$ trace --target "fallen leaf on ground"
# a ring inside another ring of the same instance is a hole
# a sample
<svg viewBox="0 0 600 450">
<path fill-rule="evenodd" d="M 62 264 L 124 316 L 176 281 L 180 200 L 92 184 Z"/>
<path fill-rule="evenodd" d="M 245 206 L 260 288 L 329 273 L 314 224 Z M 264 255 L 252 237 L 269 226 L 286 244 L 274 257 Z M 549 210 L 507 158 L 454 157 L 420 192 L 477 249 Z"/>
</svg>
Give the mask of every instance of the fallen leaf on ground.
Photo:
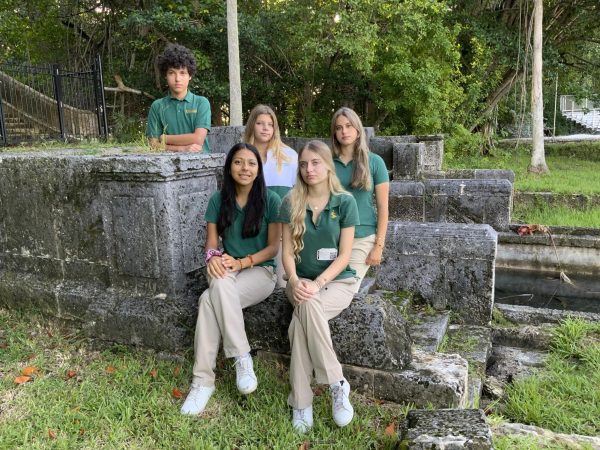
<svg viewBox="0 0 600 450">
<path fill-rule="evenodd" d="M 26 359 L 27 360 L 29 361 L 33 359 L 38 355 L 35 354 L 31 354 L 27 356 Z"/>
<path fill-rule="evenodd" d="M 57 436 L 56 432 L 50 429 L 48 429 L 48 437 L 51 439 L 56 439 Z"/>
<path fill-rule="evenodd" d="M 26 367 L 21 371 L 22 375 L 26 376 L 30 376 L 34 374 L 35 373 L 39 372 L 39 370 L 38 368 L 34 366 L 29 366 L 31 367 Z"/>
<path fill-rule="evenodd" d="M 22 384 L 27 382 L 31 380 L 31 377 L 29 376 L 17 376 L 14 380 L 15 383 L 18 384 Z"/>
<path fill-rule="evenodd" d="M 396 424 L 395 422 L 391 422 L 385 429 L 384 434 L 387 436 L 396 436 L 397 432 L 396 431 Z"/>
<path fill-rule="evenodd" d="M 149 372 L 149 376 L 152 378 L 156 378 L 157 376 L 157 371 L 158 370 L 154 369 Z"/>
<path fill-rule="evenodd" d="M 105 370 L 106 370 L 106 372 L 111 374 L 115 372 L 116 372 L 117 369 L 113 366 L 107 366 Z"/>
<path fill-rule="evenodd" d="M 85 432 L 85 429 L 84 428 L 80 428 L 79 431 L 79 435 L 83 436 Z"/>
<path fill-rule="evenodd" d="M 316 397 L 320 396 L 324 393 L 324 389 L 325 390 L 323 386 L 318 385 L 313 388 L 313 393 Z"/>
<path fill-rule="evenodd" d="M 1 349 L 5 349 L 9 346 L 8 345 L 5 341 L 1 341 L 3 342 L 0 342 L 0 347 Z"/>
<path fill-rule="evenodd" d="M 69 379 L 77 376 L 79 374 L 75 371 L 73 370 L 70 370 L 66 371 L 66 377 Z"/>
<path fill-rule="evenodd" d="M 173 375 L 177 377 L 177 375 L 178 377 L 181 371 L 181 367 L 179 366 L 177 366 L 173 371 Z"/>
<path fill-rule="evenodd" d="M 172 393 L 173 397 L 178 398 L 178 399 L 183 397 L 184 393 L 177 388 L 173 388 Z"/>
<path fill-rule="evenodd" d="M 310 448 L 310 443 L 309 441 L 305 441 L 299 446 L 298 450 L 309 450 Z"/>
<path fill-rule="evenodd" d="M 384 400 L 378 399 L 374 399 L 373 402 L 377 405 L 383 405 L 385 403 Z"/>
</svg>

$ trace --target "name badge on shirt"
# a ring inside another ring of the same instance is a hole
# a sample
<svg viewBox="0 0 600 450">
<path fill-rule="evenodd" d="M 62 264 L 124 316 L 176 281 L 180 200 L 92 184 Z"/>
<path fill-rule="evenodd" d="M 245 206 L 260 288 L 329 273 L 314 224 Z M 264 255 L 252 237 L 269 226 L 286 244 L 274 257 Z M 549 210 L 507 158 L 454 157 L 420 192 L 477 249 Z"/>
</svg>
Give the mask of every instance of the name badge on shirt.
<svg viewBox="0 0 600 450">
<path fill-rule="evenodd" d="M 318 250 L 317 251 L 317 260 L 320 261 L 331 261 L 337 258 L 338 252 L 339 251 L 335 248 L 322 248 Z"/>
</svg>

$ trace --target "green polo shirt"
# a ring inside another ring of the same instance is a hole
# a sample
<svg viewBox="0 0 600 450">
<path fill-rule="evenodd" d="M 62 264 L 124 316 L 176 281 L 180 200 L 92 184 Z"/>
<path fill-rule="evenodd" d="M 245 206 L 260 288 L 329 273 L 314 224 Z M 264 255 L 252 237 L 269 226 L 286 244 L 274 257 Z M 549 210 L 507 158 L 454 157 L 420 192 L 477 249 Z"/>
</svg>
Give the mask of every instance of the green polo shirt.
<svg viewBox="0 0 600 450">
<path fill-rule="evenodd" d="M 242 232 L 245 215 L 245 209 L 240 208 L 236 202 L 236 210 L 233 223 L 226 229 L 222 240 L 224 249 L 226 253 L 236 258 L 246 257 L 247 255 L 256 253 L 264 249 L 268 243 L 268 225 L 271 223 L 279 223 L 278 214 L 281 203 L 279 196 L 272 192 L 267 190 L 267 199 L 263 222 L 258 234 L 254 237 L 246 238 L 242 238 Z M 210 223 L 216 224 L 219 216 L 221 201 L 221 193 L 218 191 L 211 196 L 205 215 L 205 220 Z M 275 267 L 275 261 L 272 259 L 256 265 Z"/>
<path fill-rule="evenodd" d="M 209 102 L 207 98 L 193 94 L 188 90 L 187 95 L 181 101 L 170 94 L 153 102 L 149 110 L 146 135 L 152 138 L 159 138 L 161 134 L 172 135 L 176 135 L 194 133 L 197 128 L 204 128 L 210 131 L 211 125 L 211 111 Z M 203 153 L 210 153 L 208 139 L 204 139 Z"/>
<path fill-rule="evenodd" d="M 331 195 L 323 211 L 319 214 L 316 226 L 312 220 L 312 211 L 308 205 L 305 220 L 306 230 L 303 239 L 305 248 L 299 253 L 300 261 L 295 265 L 298 277 L 314 280 L 331 264 L 332 260 L 322 261 L 317 260 L 317 250 L 322 249 L 339 248 L 341 229 L 355 226 L 359 223 L 356 202 L 352 196 L 347 194 Z M 279 217 L 279 222 L 290 224 L 290 197 L 288 194 L 283 200 Z M 356 272 L 348 265 L 334 280 L 339 280 L 357 276 Z"/>
<path fill-rule="evenodd" d="M 353 161 L 351 161 L 346 165 L 336 157 L 334 161 L 337 176 L 345 189 L 353 195 L 356 201 L 358 207 L 360 224 L 355 229 L 355 237 L 360 238 L 372 235 L 376 233 L 377 225 L 377 217 L 374 204 L 374 196 L 375 186 L 389 181 L 389 176 L 387 168 L 384 161 L 379 155 L 369 152 L 368 157 L 370 171 L 371 175 L 372 185 L 370 190 L 360 189 L 349 187 L 352 179 Z"/>
</svg>

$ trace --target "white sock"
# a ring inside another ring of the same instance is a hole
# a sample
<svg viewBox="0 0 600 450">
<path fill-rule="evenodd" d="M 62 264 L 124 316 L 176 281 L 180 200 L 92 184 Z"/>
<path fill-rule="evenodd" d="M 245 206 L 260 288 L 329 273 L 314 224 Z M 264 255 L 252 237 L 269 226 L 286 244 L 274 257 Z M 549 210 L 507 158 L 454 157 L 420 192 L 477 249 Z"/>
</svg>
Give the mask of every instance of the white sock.
<svg viewBox="0 0 600 450">
<path fill-rule="evenodd" d="M 235 357 L 235 360 L 238 361 L 242 359 L 247 357 L 251 357 L 250 353 L 248 352 L 247 352 L 243 354 Z"/>
</svg>

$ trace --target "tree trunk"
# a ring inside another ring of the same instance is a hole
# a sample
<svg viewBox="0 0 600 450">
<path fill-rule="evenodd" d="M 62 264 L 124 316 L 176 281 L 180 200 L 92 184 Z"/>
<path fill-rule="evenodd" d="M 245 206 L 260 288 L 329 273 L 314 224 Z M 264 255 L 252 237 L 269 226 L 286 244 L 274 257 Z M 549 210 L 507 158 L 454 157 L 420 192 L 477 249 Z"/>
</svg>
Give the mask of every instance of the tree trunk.
<svg viewBox="0 0 600 450">
<path fill-rule="evenodd" d="M 238 35 L 237 7 L 237 0 L 227 0 L 227 26 L 228 48 L 229 73 L 230 95 L 230 126 L 243 126 L 242 115 L 241 81 L 240 74 Z"/>
<path fill-rule="evenodd" d="M 528 171 L 534 173 L 550 173 L 545 161 L 544 140 L 543 105 L 542 84 L 543 80 L 542 71 L 542 52 L 543 0 L 535 0 L 533 14 L 533 51 L 531 107 L 532 105 L 532 148 L 531 159 Z"/>
</svg>

